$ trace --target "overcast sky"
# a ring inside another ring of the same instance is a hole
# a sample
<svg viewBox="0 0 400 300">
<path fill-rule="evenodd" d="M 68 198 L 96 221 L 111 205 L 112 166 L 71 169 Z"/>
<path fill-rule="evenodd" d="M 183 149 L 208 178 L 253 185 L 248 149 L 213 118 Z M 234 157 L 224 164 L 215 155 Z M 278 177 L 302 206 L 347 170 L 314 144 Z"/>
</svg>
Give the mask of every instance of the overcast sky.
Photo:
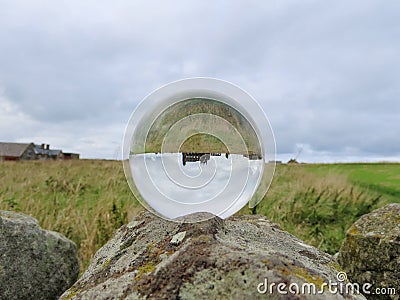
<svg viewBox="0 0 400 300">
<path fill-rule="evenodd" d="M 54 148 L 80 153 L 85 158 L 120 158 L 122 141 L 126 123 L 137 104 L 149 93 L 163 84 L 186 77 L 207 76 L 223 79 L 238 85 L 251 94 L 261 105 L 269 118 L 276 137 L 278 158 L 285 160 L 296 155 L 300 148 L 304 148 L 299 161 L 400 160 L 400 0 L 323 1 L 112 1 L 53 1 L 0 1 L 0 141 L 48 143 Z"/>
</svg>

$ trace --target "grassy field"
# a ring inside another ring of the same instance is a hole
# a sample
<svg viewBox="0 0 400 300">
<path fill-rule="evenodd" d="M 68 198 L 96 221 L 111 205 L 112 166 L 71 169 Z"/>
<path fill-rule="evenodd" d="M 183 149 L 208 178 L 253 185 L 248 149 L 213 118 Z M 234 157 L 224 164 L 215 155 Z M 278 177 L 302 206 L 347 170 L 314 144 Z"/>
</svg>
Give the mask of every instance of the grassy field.
<svg viewBox="0 0 400 300">
<path fill-rule="evenodd" d="M 37 218 L 43 228 L 59 231 L 78 244 L 82 271 L 85 269 L 96 250 L 104 244 L 121 225 L 128 222 L 141 208 L 130 191 L 123 174 L 122 163 L 118 161 L 80 160 L 81 161 L 29 162 L 0 162 L 0 209 L 20 211 Z M 400 164 L 336 164 L 328 165 L 300 164 L 298 165 L 278 165 L 272 185 L 265 198 L 255 209 L 243 208 L 239 213 L 256 213 L 263 214 L 279 224 L 285 229 L 309 243 L 332 254 L 338 250 L 348 227 L 363 214 L 391 202 L 400 202 Z"/>
<path fill-rule="evenodd" d="M 60 232 L 72 240 L 78 245 L 81 265 L 81 270 L 86 268 L 94 252 L 106 242 L 112 235 L 114 231 L 128 221 L 141 207 L 135 200 L 128 186 L 124 176 L 121 161 L 81 160 L 79 161 L 64 161 L 4 162 L 0 163 L 0 209 L 19 211 L 31 215 L 37 219 L 43 228 Z"/>
<path fill-rule="evenodd" d="M 400 202 L 400 164 L 312 164 L 278 165 L 271 187 L 266 196 L 252 212 L 247 208 L 242 209 L 243 214 L 254 212 L 265 215 L 293 234 L 326 252 L 333 254 L 338 251 L 348 229 L 360 216 L 389 203 Z"/>
<path fill-rule="evenodd" d="M 400 201 L 400 164 L 392 163 L 379 163 L 371 164 L 353 163 L 351 164 L 321 165 L 314 166 L 312 165 L 307 166 L 306 169 L 316 174 L 323 175 L 330 173 L 335 174 L 340 174 L 348 177 L 349 181 L 354 184 L 367 189 L 368 191 L 377 193 L 392 202 Z"/>
</svg>

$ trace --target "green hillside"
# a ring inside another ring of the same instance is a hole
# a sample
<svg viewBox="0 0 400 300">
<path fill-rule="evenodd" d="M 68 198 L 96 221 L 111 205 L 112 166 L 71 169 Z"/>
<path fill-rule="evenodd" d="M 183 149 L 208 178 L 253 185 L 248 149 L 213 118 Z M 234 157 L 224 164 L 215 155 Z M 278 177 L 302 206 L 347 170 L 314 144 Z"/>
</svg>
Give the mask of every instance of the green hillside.
<svg viewBox="0 0 400 300">
<path fill-rule="evenodd" d="M 253 128 L 247 119 L 239 112 L 233 108 L 219 101 L 207 99 L 189 99 L 174 104 L 162 112 L 151 126 L 146 139 L 145 148 L 145 153 L 154 152 L 160 152 L 164 138 L 173 126 L 179 126 L 178 121 L 187 117 L 191 118 L 189 122 L 182 124 L 183 128 L 175 128 L 174 134 L 169 136 L 172 142 L 176 146 L 173 152 L 198 152 L 202 153 L 211 152 L 216 152 L 221 153 L 227 151 L 225 144 L 230 145 L 229 152 L 232 153 L 244 154 L 247 152 L 257 154 L 261 153 L 260 147 L 257 136 Z M 186 129 L 187 125 L 194 129 L 188 132 L 189 135 L 194 134 L 197 136 L 181 145 L 182 132 Z M 244 140 L 245 147 L 241 147 L 238 142 L 234 137 L 232 128 L 238 131 L 237 134 Z M 207 133 L 217 129 L 221 136 L 217 138 Z M 205 134 L 197 134 L 199 129 L 205 131 Z M 208 114 L 202 117 L 194 116 L 197 114 Z M 145 136 L 145 132 L 140 134 Z M 225 123 L 221 118 L 227 121 Z M 242 151 L 245 148 L 246 152 Z"/>
</svg>

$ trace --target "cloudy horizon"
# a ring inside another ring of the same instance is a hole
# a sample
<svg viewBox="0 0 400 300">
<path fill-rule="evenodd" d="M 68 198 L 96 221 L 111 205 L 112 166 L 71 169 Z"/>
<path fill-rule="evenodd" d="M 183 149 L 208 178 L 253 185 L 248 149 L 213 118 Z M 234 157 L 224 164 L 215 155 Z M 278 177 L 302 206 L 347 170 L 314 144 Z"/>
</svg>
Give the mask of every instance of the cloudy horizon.
<svg viewBox="0 0 400 300">
<path fill-rule="evenodd" d="M 301 162 L 400 161 L 400 145 L 398 135 L 400 131 L 400 42 L 399 1 L 393 1 L 281 1 L 221 1 L 215 2 L 195 1 L 116 1 L 4 1 L 0 1 L 0 141 L 46 143 L 69 152 L 79 152 L 82 158 L 120 159 L 124 130 L 130 116 L 138 103 L 153 90 L 169 82 L 189 77 L 213 77 L 229 81 L 243 88 L 258 101 L 268 117 L 275 134 L 278 160 L 286 160 L 297 156 Z"/>
</svg>

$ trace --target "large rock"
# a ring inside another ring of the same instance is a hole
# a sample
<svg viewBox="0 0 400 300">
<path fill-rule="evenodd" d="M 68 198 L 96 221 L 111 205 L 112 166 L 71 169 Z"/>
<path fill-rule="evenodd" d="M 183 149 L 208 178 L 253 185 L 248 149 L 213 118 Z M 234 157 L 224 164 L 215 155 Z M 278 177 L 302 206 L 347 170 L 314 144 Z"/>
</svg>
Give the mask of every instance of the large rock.
<svg viewBox="0 0 400 300">
<path fill-rule="evenodd" d="M 319 289 L 322 283 L 330 281 L 337 282 L 336 276 L 340 269 L 337 263 L 331 256 L 305 244 L 300 240 L 284 231 L 263 216 L 240 216 L 232 217 L 224 221 L 216 217 L 200 223 L 191 223 L 199 214 L 192 215 L 180 223 L 163 220 L 145 212 L 133 221 L 119 229 L 111 240 L 97 252 L 88 269 L 77 283 L 64 294 L 60 299 L 240 299 L 343 299 L 345 296 L 331 294 L 327 291 L 319 295 L 290 295 L 279 294 L 275 286 L 272 293 L 259 294 L 272 283 L 285 285 L 294 284 L 314 284 Z M 345 299 L 366 299 L 362 296 L 349 296 Z"/>
<path fill-rule="evenodd" d="M 366 297 L 369 299 L 399 299 L 400 289 L 400 204 L 391 204 L 363 216 L 348 229 L 347 236 L 339 252 L 338 259 L 351 280 L 360 284 L 370 284 L 373 286 L 367 290 L 372 292 Z M 387 294 L 389 288 L 394 288 L 398 292 L 394 295 L 371 294 L 375 291 L 375 287 L 382 290 L 382 287 Z"/>
<path fill-rule="evenodd" d="M 41 229 L 34 218 L 15 212 L 0 211 L 0 299 L 56 299 L 68 288 L 76 281 L 79 271 L 79 265 L 77 255 L 77 249 L 74 243 L 58 233 Z"/>
</svg>

